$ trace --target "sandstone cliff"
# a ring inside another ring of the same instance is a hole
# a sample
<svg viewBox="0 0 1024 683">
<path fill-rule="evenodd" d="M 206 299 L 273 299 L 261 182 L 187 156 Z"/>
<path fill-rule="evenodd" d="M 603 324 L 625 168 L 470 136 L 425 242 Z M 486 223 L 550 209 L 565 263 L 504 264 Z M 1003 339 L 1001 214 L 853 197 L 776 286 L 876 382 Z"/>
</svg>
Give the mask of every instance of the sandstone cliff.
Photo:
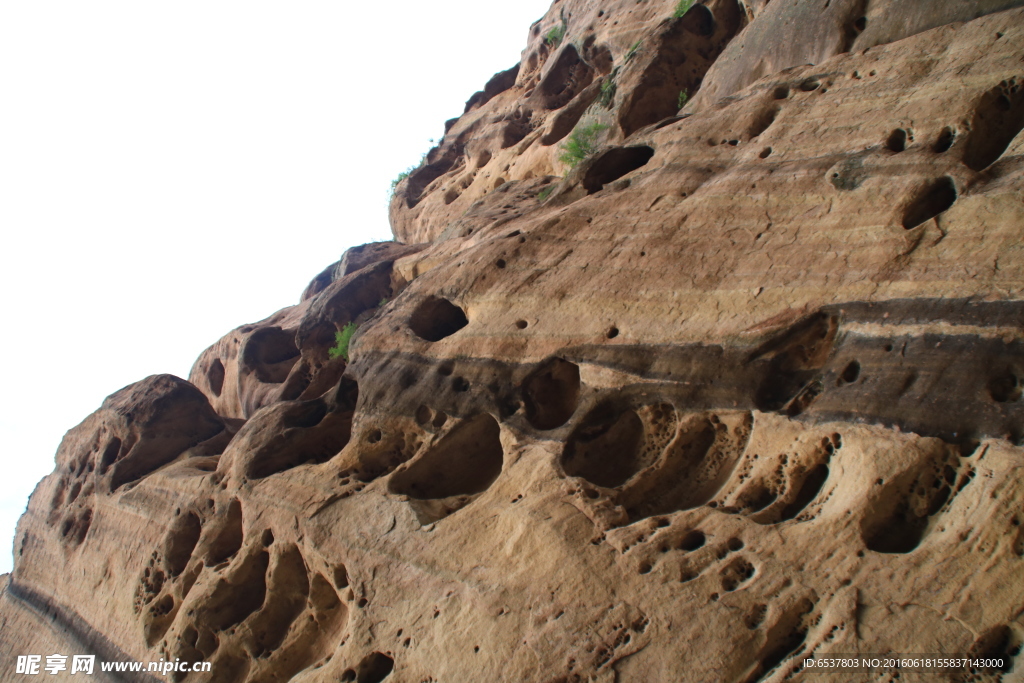
<svg viewBox="0 0 1024 683">
<path fill-rule="evenodd" d="M 1024 134 L 1024 2 L 1005 0 L 709 0 L 680 8 L 674 0 L 558 0 L 531 31 L 522 61 L 477 92 L 422 164 L 397 186 L 390 210 L 396 242 L 359 246 L 313 279 L 297 305 L 229 333 L 200 355 L 189 378 L 149 377 L 116 393 L 64 439 L 54 472 L 40 483 L 17 530 L 14 572 L 0 588 L 0 677 L 13 681 L 12 655 L 66 645 L 108 658 L 210 660 L 213 673 L 171 676 L 186 681 L 571 682 L 811 680 L 802 660 L 832 653 L 966 653 L 1007 658 L 1003 672 L 907 673 L 900 680 L 1022 680 L 1024 627 Z M 561 145 L 584 127 L 597 133 L 601 147 L 573 169 L 560 161 Z M 329 354 L 337 330 L 358 323 L 347 359 Z M 843 680 L 892 680 L 864 672 Z"/>
</svg>

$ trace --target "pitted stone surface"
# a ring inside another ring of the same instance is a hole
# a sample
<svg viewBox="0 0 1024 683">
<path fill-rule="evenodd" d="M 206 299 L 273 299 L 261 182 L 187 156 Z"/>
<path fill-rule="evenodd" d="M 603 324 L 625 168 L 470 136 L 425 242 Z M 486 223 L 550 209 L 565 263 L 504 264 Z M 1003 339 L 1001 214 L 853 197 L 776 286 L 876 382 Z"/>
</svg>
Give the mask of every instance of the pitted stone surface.
<svg viewBox="0 0 1024 683">
<path fill-rule="evenodd" d="M 161 375 L 124 388 L 66 435 L 53 473 L 40 483 L 17 530 L 14 573 L 0 586 L 3 656 L 17 648 L 78 647 L 134 659 L 210 660 L 214 672 L 175 681 L 534 681 L 538 683 L 814 680 L 800 663 L 811 654 L 964 653 L 1008 658 L 1000 673 L 903 674 L 899 680 L 1019 680 L 1024 663 L 1024 478 L 1024 11 L 1013 2 L 707 1 L 674 18 L 675 1 L 560 0 L 533 28 L 521 64 L 492 78 L 393 197 L 391 215 L 396 242 L 357 247 L 314 278 L 296 305 L 230 332 L 199 356 L 188 381 Z M 559 146 L 580 121 L 605 124 L 598 152 L 570 171 L 559 160 Z M 347 360 L 328 351 L 348 323 L 357 324 Z M 564 24 L 558 44 L 545 37 Z M 890 680 L 852 673 L 848 680 Z"/>
</svg>

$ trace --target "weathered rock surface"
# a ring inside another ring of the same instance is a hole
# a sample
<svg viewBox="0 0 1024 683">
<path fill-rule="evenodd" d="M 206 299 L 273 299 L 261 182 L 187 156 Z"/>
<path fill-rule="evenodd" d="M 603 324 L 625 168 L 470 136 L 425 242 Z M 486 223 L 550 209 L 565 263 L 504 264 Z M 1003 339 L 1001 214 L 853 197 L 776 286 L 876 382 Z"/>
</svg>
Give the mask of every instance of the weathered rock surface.
<svg viewBox="0 0 1024 683">
<path fill-rule="evenodd" d="M 15 570 L 0 593 L 0 618 L 26 631 L 0 654 L 80 644 L 109 656 L 212 661 L 214 672 L 175 678 L 198 681 L 766 681 L 813 679 L 800 663 L 811 654 L 958 653 L 1005 657 L 1004 672 L 903 674 L 899 680 L 1021 680 L 1024 633 L 1024 253 L 1024 10 L 1015 2 L 707 1 L 674 18 L 675 3 L 562 0 L 534 27 L 521 64 L 488 82 L 421 166 L 399 185 L 390 209 L 397 243 L 360 247 L 313 279 L 298 305 L 231 332 L 200 355 L 188 381 L 154 376 L 116 393 L 63 440 L 55 472 L 41 482 L 18 529 Z M 561 165 L 559 145 L 581 121 L 605 125 L 602 147 L 572 171 Z M 336 332 L 352 321 L 359 325 L 347 360 L 328 356 Z M 879 674 L 844 674 L 844 680 L 891 680 Z"/>
</svg>

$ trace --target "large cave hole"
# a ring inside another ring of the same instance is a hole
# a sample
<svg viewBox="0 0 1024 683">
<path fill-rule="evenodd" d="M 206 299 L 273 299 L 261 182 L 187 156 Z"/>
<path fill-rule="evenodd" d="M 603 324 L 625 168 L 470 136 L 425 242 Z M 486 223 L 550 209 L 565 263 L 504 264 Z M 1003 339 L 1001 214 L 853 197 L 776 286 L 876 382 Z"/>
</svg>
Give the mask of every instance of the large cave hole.
<svg viewBox="0 0 1024 683">
<path fill-rule="evenodd" d="M 221 395 L 225 376 L 225 369 L 221 360 L 218 358 L 212 361 L 207 371 L 207 379 L 211 390 L 214 395 L 218 397 Z"/>
<path fill-rule="evenodd" d="M 966 141 L 963 162 L 974 171 L 982 171 L 998 159 L 1024 127 L 1024 84 L 1015 77 L 1002 82 L 984 94 L 976 107 L 969 134 Z"/>
<path fill-rule="evenodd" d="M 593 79 L 594 71 L 580 56 L 573 44 L 567 44 L 559 53 L 554 62 L 542 79 L 537 89 L 541 103 L 547 110 L 554 110 L 559 109 L 569 103 L 575 95 L 590 84 Z"/>
<path fill-rule="evenodd" d="M 716 26 L 713 13 L 706 7 L 700 3 L 691 7 L 683 16 L 680 21 L 682 28 L 689 33 L 703 37 L 709 37 L 714 34 Z"/>
<path fill-rule="evenodd" d="M 243 368 L 253 372 L 260 382 L 279 384 L 285 381 L 299 356 L 299 351 L 296 344 L 294 332 L 286 331 L 279 327 L 273 326 L 256 329 L 243 343 L 241 351 L 241 363 Z"/>
<path fill-rule="evenodd" d="M 578 403 L 580 390 L 580 373 L 577 365 L 555 357 L 536 370 L 523 382 L 523 393 L 527 419 L 533 427 L 543 430 L 553 429 L 564 425 L 575 411 Z"/>
<path fill-rule="evenodd" d="M 364 657 L 357 668 L 355 679 L 356 683 L 379 683 L 389 676 L 393 670 L 394 666 L 394 662 L 393 658 L 379 652 L 374 652 Z"/>
<path fill-rule="evenodd" d="M 583 186 L 590 195 L 599 191 L 606 185 L 647 164 L 654 155 L 654 149 L 648 146 L 615 147 L 598 155 L 587 170 L 582 181 Z"/>
<path fill-rule="evenodd" d="M 496 420 L 489 414 L 481 414 L 463 423 L 421 457 L 410 463 L 407 469 L 394 473 L 387 486 L 392 493 L 405 495 L 415 499 L 424 500 L 446 499 L 455 496 L 471 496 L 487 490 L 500 474 L 503 463 L 503 451 L 500 439 L 500 429 Z"/>
<path fill-rule="evenodd" d="M 281 436 L 253 449 L 245 468 L 245 475 L 251 479 L 265 478 L 305 464 L 319 464 L 329 460 L 346 446 L 351 436 L 351 428 L 358 389 L 355 382 L 347 378 L 342 378 L 336 395 L 308 401 L 281 402 L 275 405 L 273 412 L 261 413 L 259 417 L 270 429 L 280 430 Z"/>
<path fill-rule="evenodd" d="M 636 411 L 630 409 L 615 415 L 606 409 L 599 408 L 589 415 L 585 423 L 570 438 L 562 457 L 562 467 L 567 475 L 580 477 L 596 485 L 608 488 L 619 487 L 647 465 L 643 459 L 644 425 Z"/>
<path fill-rule="evenodd" d="M 167 570 L 172 577 L 178 576 L 186 567 L 199 540 L 202 528 L 200 518 L 193 512 L 188 512 L 178 518 L 172 526 L 165 543 L 165 562 Z"/>
<path fill-rule="evenodd" d="M 657 33 L 646 38 L 640 64 L 642 86 L 623 94 L 617 117 L 621 130 L 626 137 L 638 130 L 677 114 L 680 108 L 681 92 L 691 99 L 697 94 L 708 71 L 729 42 L 746 25 L 746 14 L 736 0 L 716 3 L 714 12 L 702 4 L 695 4 L 681 18 L 661 24 Z"/>
<path fill-rule="evenodd" d="M 415 334 L 426 341 L 435 342 L 439 341 L 454 334 L 468 324 L 468 319 L 462 309 L 446 299 L 434 296 L 429 296 L 420 303 L 409 318 L 408 325 Z"/>
<path fill-rule="evenodd" d="M 204 542 L 206 546 L 205 565 L 210 566 L 215 566 L 231 559 L 242 548 L 244 537 L 244 529 L 242 508 L 239 500 L 233 498 L 224 510 L 218 510 L 218 516 L 215 528 L 211 531 L 209 540 Z"/>
<path fill-rule="evenodd" d="M 957 199 L 958 195 L 956 187 L 952 177 L 945 176 L 936 180 L 918 192 L 905 211 L 903 221 L 903 227 L 908 230 L 916 227 L 936 217 L 953 206 Z"/>
</svg>

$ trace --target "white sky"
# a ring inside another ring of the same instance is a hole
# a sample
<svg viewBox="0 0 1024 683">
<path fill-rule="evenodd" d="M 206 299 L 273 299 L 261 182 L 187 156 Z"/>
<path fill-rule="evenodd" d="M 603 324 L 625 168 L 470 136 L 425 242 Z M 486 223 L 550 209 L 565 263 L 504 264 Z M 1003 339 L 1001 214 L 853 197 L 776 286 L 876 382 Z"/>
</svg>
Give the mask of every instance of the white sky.
<svg viewBox="0 0 1024 683">
<path fill-rule="evenodd" d="M 109 393 L 151 374 L 167 372 L 184 377 L 201 351 L 231 329 L 295 303 L 307 282 L 351 245 L 390 238 L 386 207 L 390 182 L 442 136 L 444 121 L 462 113 L 464 102 L 496 72 L 517 64 L 531 23 L 543 15 L 551 0 L 486 3 L 475 0 L 374 2 L 178 0 L 174 2 L 33 0 L 0 4 L 0 353 L 5 369 L 0 397 L 0 573 L 11 570 L 13 529 L 36 482 L 54 468 L 53 456 L 64 433 L 94 411 Z"/>
</svg>

